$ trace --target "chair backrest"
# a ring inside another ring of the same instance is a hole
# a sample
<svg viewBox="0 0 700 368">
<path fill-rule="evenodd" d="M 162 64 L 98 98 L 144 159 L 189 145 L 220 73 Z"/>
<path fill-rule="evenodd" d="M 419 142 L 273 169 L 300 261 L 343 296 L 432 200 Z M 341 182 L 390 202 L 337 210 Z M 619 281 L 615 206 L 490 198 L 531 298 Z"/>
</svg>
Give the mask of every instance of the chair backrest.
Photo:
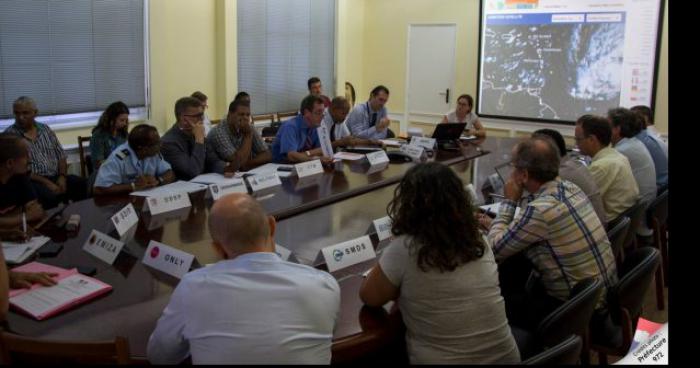
<svg viewBox="0 0 700 368">
<path fill-rule="evenodd" d="M 252 118 L 253 122 L 268 120 L 272 123 L 276 121 L 274 120 L 276 119 L 274 114 L 261 114 L 257 115 L 253 115 Z"/>
<path fill-rule="evenodd" d="M 631 207 L 626 210 L 615 219 L 609 223 L 608 228 L 612 228 L 610 224 L 616 224 L 624 217 L 630 217 L 630 226 L 627 232 L 623 246 L 627 246 L 635 239 L 636 235 L 636 231 L 644 219 L 645 213 L 645 209 L 648 204 L 648 202 L 639 201 Z"/>
<path fill-rule="evenodd" d="M 621 310 L 622 308 L 626 309 L 630 316 L 633 323 L 635 324 L 641 312 L 646 294 L 651 285 L 654 274 L 661 261 L 660 251 L 652 247 L 641 247 L 626 255 L 625 259 L 619 271 L 620 278 L 617 284 L 609 288 L 607 297 L 608 303 L 608 307 L 614 320 L 619 321 Z"/>
<path fill-rule="evenodd" d="M 269 127 L 264 127 L 262 130 L 262 137 L 275 137 L 279 128 L 279 126 L 274 126 L 276 127 L 271 126 Z"/>
<path fill-rule="evenodd" d="M 86 179 L 89 174 L 88 169 L 88 164 L 85 149 L 83 145 L 84 142 L 90 142 L 91 136 L 86 137 L 78 136 L 78 141 L 79 155 L 81 172 L 81 176 Z"/>
<path fill-rule="evenodd" d="M 279 112 L 276 114 L 277 118 L 277 121 L 280 122 L 283 120 L 286 120 L 286 118 L 293 117 L 295 117 L 298 113 L 298 111 L 289 111 L 287 112 Z"/>
<path fill-rule="evenodd" d="M 0 337 L 0 351 L 2 355 L 3 364 L 9 364 L 27 361 L 28 362 L 50 362 L 55 363 L 59 361 L 104 363 L 131 364 L 128 341 L 123 337 L 116 337 L 114 341 L 88 342 L 62 342 L 31 338 L 5 332 L 1 332 Z"/>
<path fill-rule="evenodd" d="M 665 224 L 667 220 L 668 214 L 668 189 L 662 192 L 652 201 L 647 209 L 646 218 L 647 224 L 650 229 L 652 226 L 652 219 L 655 218 L 659 224 Z"/>
<path fill-rule="evenodd" d="M 576 335 L 572 334 L 562 342 L 522 362 L 522 364 L 527 365 L 573 365 L 578 364 L 583 343 L 582 338 Z"/>
<path fill-rule="evenodd" d="M 598 278 L 592 277 L 579 281 L 572 290 L 570 298 L 541 321 L 538 326 L 536 332 L 537 337 L 545 347 L 553 346 L 558 344 L 572 333 L 581 336 L 585 336 L 591 318 L 603 289 L 603 282 Z"/>
<path fill-rule="evenodd" d="M 612 227 L 607 231 L 607 236 L 610 242 L 611 248 L 616 259 L 620 257 L 630 226 L 631 222 L 630 218 L 626 216 L 622 216 L 621 218 L 618 218 L 614 224 L 611 224 Z"/>
</svg>

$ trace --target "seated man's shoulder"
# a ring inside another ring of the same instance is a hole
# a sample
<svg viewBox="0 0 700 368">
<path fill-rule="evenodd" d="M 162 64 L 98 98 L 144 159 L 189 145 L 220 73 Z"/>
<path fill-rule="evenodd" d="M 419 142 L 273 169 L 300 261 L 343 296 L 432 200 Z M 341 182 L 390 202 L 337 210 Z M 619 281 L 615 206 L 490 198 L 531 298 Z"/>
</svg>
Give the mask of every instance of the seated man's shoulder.
<svg viewBox="0 0 700 368">
<path fill-rule="evenodd" d="M 335 288 L 339 288 L 338 284 L 336 280 L 332 275 L 327 272 L 320 270 L 310 266 L 295 263 L 291 262 L 285 262 L 285 266 L 298 277 L 306 279 L 310 281 L 315 281 L 322 284 L 329 285 Z M 319 286 L 316 284 L 306 284 L 309 286 L 314 287 Z"/>
</svg>

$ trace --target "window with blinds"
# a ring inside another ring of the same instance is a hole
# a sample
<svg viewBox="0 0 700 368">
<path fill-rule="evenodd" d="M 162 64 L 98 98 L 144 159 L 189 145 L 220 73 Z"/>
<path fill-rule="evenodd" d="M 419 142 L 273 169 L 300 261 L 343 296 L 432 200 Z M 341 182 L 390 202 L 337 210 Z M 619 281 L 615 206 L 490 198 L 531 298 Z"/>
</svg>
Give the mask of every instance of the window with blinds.
<svg viewBox="0 0 700 368">
<path fill-rule="evenodd" d="M 146 82 L 144 41 L 145 37 L 144 0 L 0 0 L 0 119 L 12 119 L 12 102 L 19 96 L 31 96 L 37 103 L 40 115 L 59 115 L 103 111 L 110 103 L 121 100 L 131 107 L 137 108 L 146 106 Z"/>
<path fill-rule="evenodd" d="M 334 42 L 335 38 L 335 0 L 237 0 L 238 89 L 251 95 L 251 111 L 256 114 L 280 112 L 298 110 L 302 99 L 308 94 L 307 81 L 312 75 L 321 78 L 324 94 L 333 97 L 335 89 L 334 82 L 335 58 Z"/>
</svg>

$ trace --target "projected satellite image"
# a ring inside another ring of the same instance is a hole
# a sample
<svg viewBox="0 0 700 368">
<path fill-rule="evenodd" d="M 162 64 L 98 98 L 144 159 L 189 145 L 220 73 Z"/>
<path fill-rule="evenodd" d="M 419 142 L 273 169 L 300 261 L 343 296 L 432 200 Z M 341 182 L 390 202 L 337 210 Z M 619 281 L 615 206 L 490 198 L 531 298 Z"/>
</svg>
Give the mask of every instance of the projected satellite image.
<svg viewBox="0 0 700 368">
<path fill-rule="evenodd" d="M 592 23 L 487 25 L 485 30 L 480 114 L 575 121 L 582 114 L 605 114 L 610 107 L 619 105 L 620 98 L 624 37 L 624 22 L 609 23 Z"/>
</svg>

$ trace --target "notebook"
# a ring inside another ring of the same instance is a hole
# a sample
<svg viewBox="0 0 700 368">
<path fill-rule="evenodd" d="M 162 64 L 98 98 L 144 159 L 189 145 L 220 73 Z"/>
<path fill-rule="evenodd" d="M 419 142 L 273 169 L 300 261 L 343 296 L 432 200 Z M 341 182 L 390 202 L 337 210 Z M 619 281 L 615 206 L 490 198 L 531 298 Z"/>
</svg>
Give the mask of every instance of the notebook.
<svg viewBox="0 0 700 368">
<path fill-rule="evenodd" d="M 12 307 L 38 320 L 43 320 L 76 306 L 84 303 L 112 290 L 113 287 L 94 278 L 79 274 L 76 268 L 69 270 L 36 262 L 32 262 L 25 265 L 11 270 L 18 272 L 51 272 L 59 274 L 53 278 L 59 283 L 50 287 L 35 284 L 29 289 L 19 289 L 11 290 L 9 294 L 9 302 Z"/>
<path fill-rule="evenodd" d="M 43 235 L 30 238 L 30 240 L 24 243 L 6 242 L 2 242 L 2 250 L 4 254 L 6 262 L 9 264 L 18 264 L 23 262 L 31 256 L 41 247 L 51 239 Z"/>
</svg>

